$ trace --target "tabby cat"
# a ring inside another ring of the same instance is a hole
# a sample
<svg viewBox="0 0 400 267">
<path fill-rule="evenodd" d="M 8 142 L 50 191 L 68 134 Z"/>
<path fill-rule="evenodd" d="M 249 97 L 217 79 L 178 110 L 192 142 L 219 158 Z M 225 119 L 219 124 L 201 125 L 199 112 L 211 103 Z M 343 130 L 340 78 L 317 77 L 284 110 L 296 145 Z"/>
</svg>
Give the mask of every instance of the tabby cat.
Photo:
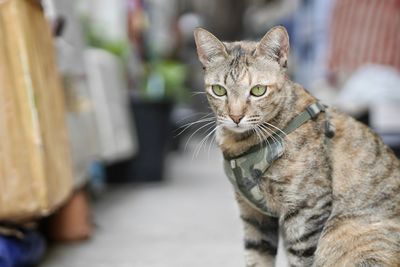
<svg viewBox="0 0 400 267">
<path fill-rule="evenodd" d="M 271 211 L 270 215 L 258 209 L 242 194 L 236 190 L 236 197 L 244 226 L 246 265 L 255 267 L 274 266 L 279 232 L 283 238 L 283 243 L 291 266 L 400 266 L 400 163 L 394 154 L 373 131 L 364 125 L 333 108 L 329 107 L 288 134 L 278 134 L 298 115 L 318 101 L 301 86 L 289 80 L 286 74 L 289 45 L 289 38 L 285 28 L 278 26 L 273 28 L 258 42 L 243 41 L 239 42 L 222 42 L 206 30 L 199 28 L 194 32 L 198 56 L 204 68 L 205 88 L 210 105 L 216 116 L 216 139 L 226 159 L 238 157 L 261 143 L 274 140 L 284 143 L 283 154 L 278 157 L 260 177 L 257 182 L 263 198 L 263 204 Z M 333 133 L 327 134 L 328 128 L 335 129 Z"/>
</svg>

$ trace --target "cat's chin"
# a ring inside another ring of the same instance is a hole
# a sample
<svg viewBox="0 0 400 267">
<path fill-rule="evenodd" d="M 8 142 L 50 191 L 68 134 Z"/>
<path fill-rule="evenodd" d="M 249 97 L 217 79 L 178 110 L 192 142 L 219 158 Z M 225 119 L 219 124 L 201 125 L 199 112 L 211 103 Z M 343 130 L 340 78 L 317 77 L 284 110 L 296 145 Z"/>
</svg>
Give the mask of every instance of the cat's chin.
<svg viewBox="0 0 400 267">
<path fill-rule="evenodd" d="M 224 128 L 228 131 L 233 133 L 242 134 L 247 132 L 251 130 L 251 128 L 240 126 L 224 126 Z"/>
</svg>

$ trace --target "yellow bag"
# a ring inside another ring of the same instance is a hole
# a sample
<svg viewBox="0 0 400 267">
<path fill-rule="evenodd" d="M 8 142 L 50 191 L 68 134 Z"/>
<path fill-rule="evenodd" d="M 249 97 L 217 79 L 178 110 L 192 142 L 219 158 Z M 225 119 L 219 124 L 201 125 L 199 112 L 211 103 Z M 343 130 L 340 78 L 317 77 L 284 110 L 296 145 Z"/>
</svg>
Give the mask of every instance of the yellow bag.
<svg viewBox="0 0 400 267">
<path fill-rule="evenodd" d="M 20 0 L 0 0 L 0 221 L 16 221 L 49 214 L 67 198 L 72 189 L 72 172 L 67 133 L 65 122 L 64 99 L 55 61 L 51 32 L 40 5 L 36 1 Z"/>
</svg>

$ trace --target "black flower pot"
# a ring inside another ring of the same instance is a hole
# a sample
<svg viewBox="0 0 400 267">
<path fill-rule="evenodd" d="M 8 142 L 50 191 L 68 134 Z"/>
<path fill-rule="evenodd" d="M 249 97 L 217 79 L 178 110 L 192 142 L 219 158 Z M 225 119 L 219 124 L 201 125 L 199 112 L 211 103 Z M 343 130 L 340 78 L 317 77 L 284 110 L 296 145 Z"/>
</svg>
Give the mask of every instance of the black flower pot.
<svg viewBox="0 0 400 267">
<path fill-rule="evenodd" d="M 168 144 L 171 138 L 171 123 L 170 116 L 172 108 L 172 103 L 168 101 L 148 101 L 133 99 L 131 102 L 131 109 L 133 114 L 135 129 L 139 146 L 138 153 L 131 159 L 107 167 L 107 179 L 110 183 L 133 182 L 155 182 L 163 180 L 165 158 L 167 153 Z"/>
</svg>

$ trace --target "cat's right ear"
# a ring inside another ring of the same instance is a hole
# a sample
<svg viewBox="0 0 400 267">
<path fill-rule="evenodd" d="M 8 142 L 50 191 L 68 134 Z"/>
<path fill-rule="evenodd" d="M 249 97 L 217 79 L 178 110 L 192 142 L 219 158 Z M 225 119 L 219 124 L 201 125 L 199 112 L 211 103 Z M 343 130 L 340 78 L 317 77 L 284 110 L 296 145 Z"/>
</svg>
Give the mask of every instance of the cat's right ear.
<svg viewBox="0 0 400 267">
<path fill-rule="evenodd" d="M 201 28 L 196 28 L 194 31 L 194 36 L 197 49 L 198 58 L 205 68 L 209 66 L 209 65 L 226 59 L 228 55 L 226 49 L 225 45 L 212 34 L 206 30 Z"/>
</svg>

